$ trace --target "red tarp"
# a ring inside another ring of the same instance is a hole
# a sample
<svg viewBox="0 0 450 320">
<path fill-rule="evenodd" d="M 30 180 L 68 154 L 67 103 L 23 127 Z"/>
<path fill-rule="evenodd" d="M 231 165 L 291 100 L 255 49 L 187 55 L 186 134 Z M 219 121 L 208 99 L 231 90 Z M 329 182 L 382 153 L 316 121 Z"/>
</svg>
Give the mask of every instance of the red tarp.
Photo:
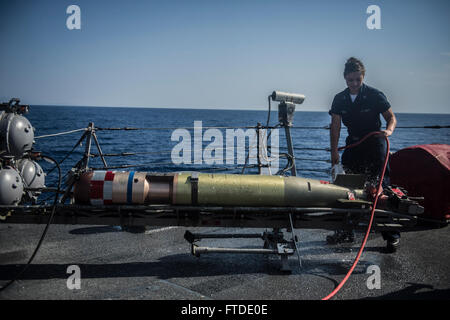
<svg viewBox="0 0 450 320">
<path fill-rule="evenodd" d="M 398 151 L 390 156 L 391 180 L 391 184 L 403 187 L 407 190 L 409 196 L 422 196 L 426 199 L 421 203 L 425 209 L 424 216 L 440 220 L 450 220 L 450 145 L 444 144 L 428 144 L 409 147 Z"/>
</svg>

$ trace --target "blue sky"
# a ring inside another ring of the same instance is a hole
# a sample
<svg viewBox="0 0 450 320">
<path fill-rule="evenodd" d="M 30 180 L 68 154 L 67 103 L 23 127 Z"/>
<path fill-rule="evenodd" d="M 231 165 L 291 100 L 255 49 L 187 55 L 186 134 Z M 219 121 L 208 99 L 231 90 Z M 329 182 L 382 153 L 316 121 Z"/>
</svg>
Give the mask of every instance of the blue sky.
<svg viewBox="0 0 450 320">
<path fill-rule="evenodd" d="M 306 100 L 298 110 L 327 111 L 335 94 L 346 87 L 342 74 L 345 61 L 350 56 L 360 57 L 367 69 L 365 83 L 378 88 L 386 94 L 395 112 L 450 113 L 450 1 L 374 1 L 299 1 L 221 1 L 217 0 L 201 1 L 192 0 L 178 1 L 64 1 L 3 1 L 0 6 L 0 100 L 5 101 L 14 96 L 29 104 L 108 106 L 213 108 L 266 110 L 267 97 L 274 89 L 305 94 Z M 74 4 L 81 8 L 81 30 L 70 30 L 66 27 L 67 7 Z M 381 30 L 369 30 L 365 22 L 370 15 L 366 11 L 369 5 L 378 5 L 381 10 Z"/>
</svg>

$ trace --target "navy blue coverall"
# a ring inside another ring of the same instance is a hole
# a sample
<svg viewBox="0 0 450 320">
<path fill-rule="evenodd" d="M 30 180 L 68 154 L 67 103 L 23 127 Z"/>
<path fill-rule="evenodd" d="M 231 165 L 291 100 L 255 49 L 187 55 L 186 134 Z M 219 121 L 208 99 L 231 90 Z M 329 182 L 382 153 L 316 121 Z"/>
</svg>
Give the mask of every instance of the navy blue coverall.
<svg viewBox="0 0 450 320">
<path fill-rule="evenodd" d="M 329 115 L 336 114 L 341 116 L 342 120 L 348 131 L 348 136 L 346 139 L 346 145 L 352 144 L 358 141 L 371 132 L 381 130 L 381 124 L 380 115 L 391 107 L 385 95 L 380 91 L 363 83 L 355 100 L 352 103 L 349 88 L 335 95 Z M 386 142 L 384 137 L 380 136 L 372 136 L 358 146 L 346 149 L 342 155 L 342 163 L 347 173 L 355 173 L 366 174 L 369 180 L 374 182 L 378 180 L 380 174 L 385 161 L 386 151 Z M 383 238 L 391 243 L 400 237 L 400 233 L 396 231 L 382 232 Z M 389 185 L 389 165 L 388 163 L 383 182 L 383 186 Z"/>
<path fill-rule="evenodd" d="M 385 95 L 380 91 L 363 83 L 355 100 L 352 102 L 348 88 L 337 94 L 334 98 L 329 114 L 336 114 L 341 116 L 343 124 L 347 127 L 348 133 L 346 140 L 346 145 L 352 144 L 358 141 L 371 132 L 376 131 L 380 131 L 381 125 L 380 114 L 386 111 L 391 107 Z M 342 156 L 342 164 L 347 172 L 366 174 L 369 179 L 375 180 L 380 175 L 385 158 L 386 152 L 386 142 L 383 136 L 372 136 L 358 146 L 346 149 Z M 387 166 L 385 175 L 384 184 L 389 184 L 389 166 Z"/>
</svg>

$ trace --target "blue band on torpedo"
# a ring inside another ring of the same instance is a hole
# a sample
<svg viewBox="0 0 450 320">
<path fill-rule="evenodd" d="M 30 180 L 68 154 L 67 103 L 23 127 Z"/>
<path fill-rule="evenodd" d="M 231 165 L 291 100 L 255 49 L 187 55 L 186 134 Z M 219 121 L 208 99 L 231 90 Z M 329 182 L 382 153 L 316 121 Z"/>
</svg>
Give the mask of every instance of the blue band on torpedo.
<svg viewBox="0 0 450 320">
<path fill-rule="evenodd" d="M 133 180 L 135 172 L 133 171 L 131 171 L 129 175 L 127 189 L 127 203 L 130 204 L 132 203 L 132 190 Z"/>
</svg>

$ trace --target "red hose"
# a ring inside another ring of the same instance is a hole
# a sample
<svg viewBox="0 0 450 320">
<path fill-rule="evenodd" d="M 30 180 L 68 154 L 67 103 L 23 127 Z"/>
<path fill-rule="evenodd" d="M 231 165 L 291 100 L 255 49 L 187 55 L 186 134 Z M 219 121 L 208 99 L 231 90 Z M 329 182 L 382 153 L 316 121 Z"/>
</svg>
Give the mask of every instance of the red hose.
<svg viewBox="0 0 450 320">
<path fill-rule="evenodd" d="M 384 164 L 380 179 L 378 184 L 377 191 L 373 204 L 369 225 L 362 243 L 357 255 L 351 267 L 344 278 L 339 284 L 332 292 L 321 300 L 328 300 L 334 296 L 343 286 L 346 282 L 352 273 L 357 264 L 358 263 L 367 241 L 371 229 L 375 211 L 377 203 L 379 197 L 382 192 L 382 182 L 384 178 L 385 172 L 387 166 L 389 155 L 389 142 L 388 138 L 384 135 L 387 145 L 386 155 Z M 364 141 L 369 137 L 373 135 L 379 134 L 383 132 L 378 131 L 376 132 L 372 132 L 367 135 L 359 141 L 357 143 L 349 145 L 344 147 L 340 147 L 338 150 L 346 149 L 349 148 L 354 147 L 360 144 Z"/>
</svg>

